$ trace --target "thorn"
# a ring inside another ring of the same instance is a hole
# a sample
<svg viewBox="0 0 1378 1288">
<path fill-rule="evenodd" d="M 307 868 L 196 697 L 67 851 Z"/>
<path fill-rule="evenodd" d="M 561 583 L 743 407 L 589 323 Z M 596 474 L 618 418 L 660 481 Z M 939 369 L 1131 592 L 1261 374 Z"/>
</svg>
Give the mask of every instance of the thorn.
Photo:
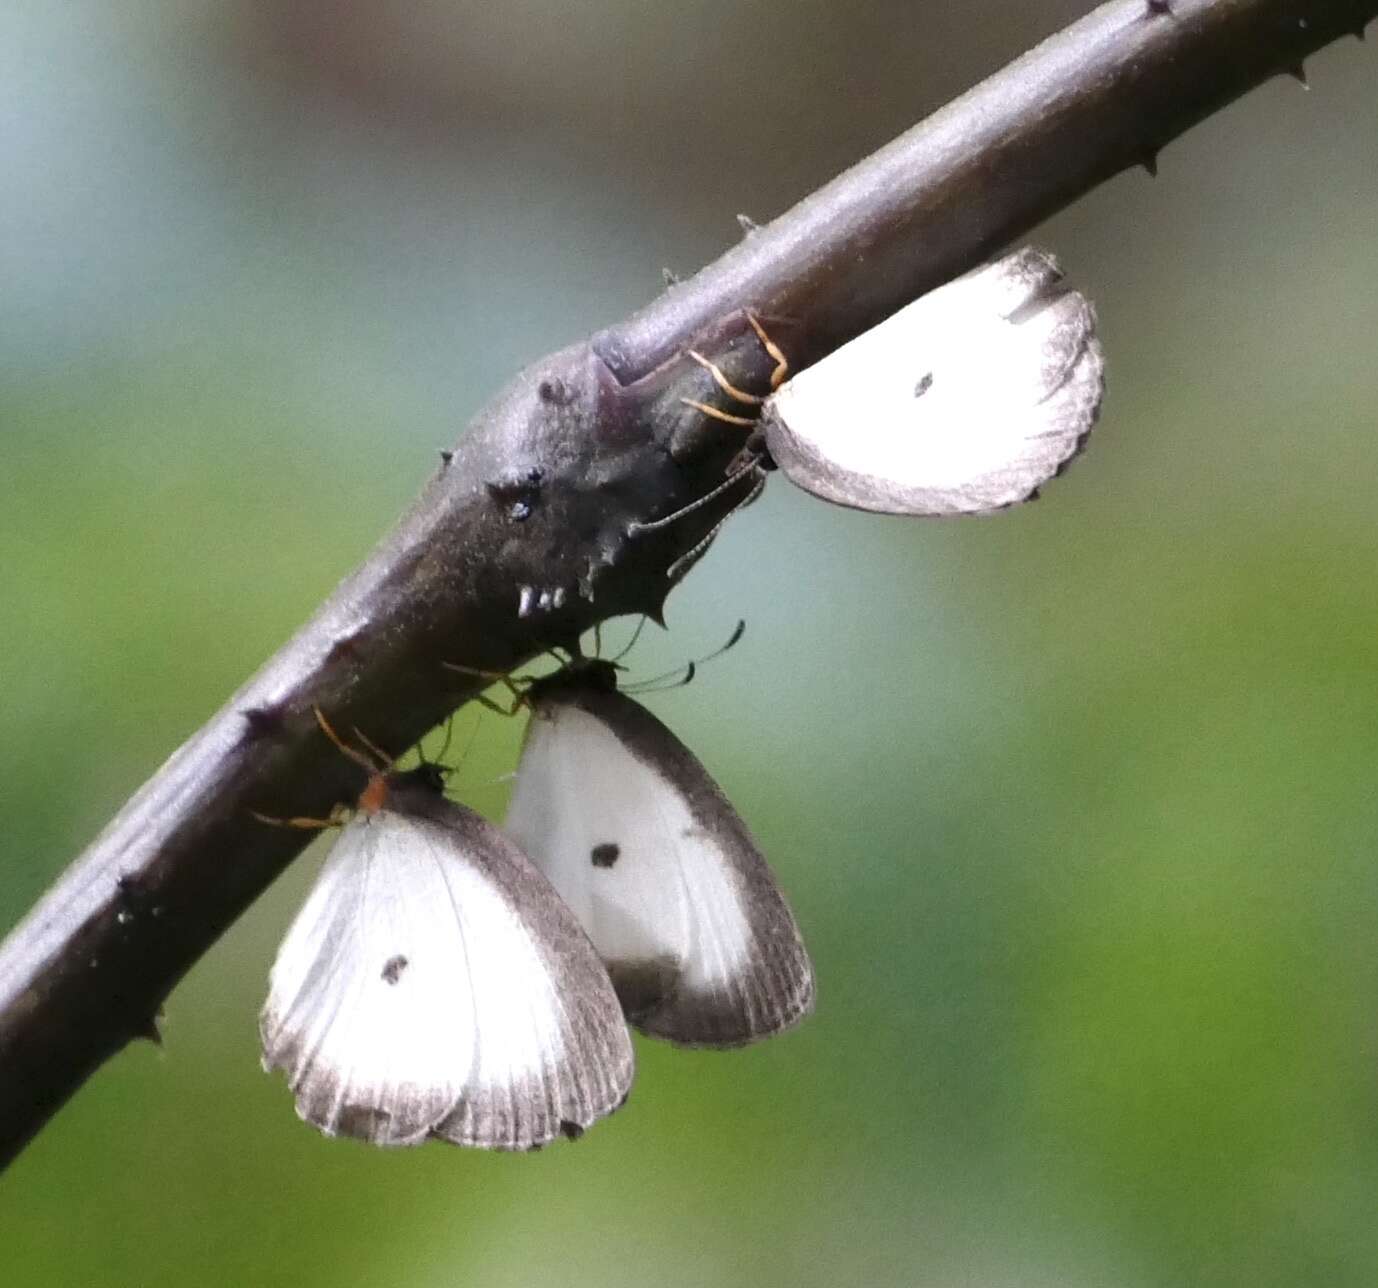
<svg viewBox="0 0 1378 1288">
<path fill-rule="evenodd" d="M 1366 41 L 1366 24 L 1362 24 L 1356 28 L 1353 34 L 1358 41 Z"/>
<path fill-rule="evenodd" d="M 359 638 L 359 632 L 353 635 L 341 637 L 333 643 L 326 656 L 327 663 L 332 664 L 347 660 L 356 660 L 358 656 L 357 642 Z"/>
<path fill-rule="evenodd" d="M 1158 171 L 1158 152 L 1155 150 L 1150 150 L 1143 155 L 1140 163 L 1150 177 L 1157 177 Z"/>
<path fill-rule="evenodd" d="M 241 711 L 246 723 L 246 738 L 251 739 L 265 738 L 277 734 L 281 728 L 284 718 L 284 711 L 280 703 L 269 706 L 262 706 L 246 708 Z"/>
<path fill-rule="evenodd" d="M 760 225 L 754 221 L 751 217 L 743 213 L 738 213 L 735 218 L 744 234 L 750 234 L 758 230 Z"/>
<path fill-rule="evenodd" d="M 1303 88 L 1309 89 L 1309 84 L 1306 72 L 1303 64 L 1299 63 L 1294 66 L 1287 69 L 1287 74 L 1300 83 Z"/>
<path fill-rule="evenodd" d="M 566 591 L 564 587 L 558 587 L 553 592 L 551 601 L 554 608 L 559 609 L 563 607 L 566 601 Z"/>
<path fill-rule="evenodd" d="M 671 288 L 676 286 L 681 282 L 680 276 L 668 267 L 662 267 L 662 276 L 666 287 Z"/>
<path fill-rule="evenodd" d="M 451 464 L 454 454 L 453 450 L 447 449 L 440 449 L 439 453 L 443 466 L 448 466 Z"/>
<path fill-rule="evenodd" d="M 533 587 L 527 586 L 522 586 L 519 591 L 518 618 L 524 618 L 529 617 L 536 602 L 536 593 Z"/>
<path fill-rule="evenodd" d="M 144 1039 L 159 1047 L 162 1047 L 162 1037 L 158 1025 L 158 1019 L 156 1015 L 148 1018 L 142 1022 L 136 1024 L 132 1036 L 137 1039 Z"/>
</svg>

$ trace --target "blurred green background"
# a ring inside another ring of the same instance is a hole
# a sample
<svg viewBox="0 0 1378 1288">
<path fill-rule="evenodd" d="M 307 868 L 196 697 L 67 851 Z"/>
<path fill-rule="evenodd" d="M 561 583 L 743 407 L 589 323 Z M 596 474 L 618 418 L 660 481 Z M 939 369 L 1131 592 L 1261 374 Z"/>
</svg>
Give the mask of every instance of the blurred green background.
<svg viewBox="0 0 1378 1288">
<path fill-rule="evenodd" d="M 670 602 L 671 635 L 645 639 L 634 661 L 648 674 L 716 644 L 744 614 L 748 637 L 690 687 L 650 701 L 713 770 L 761 840 L 796 908 L 820 974 L 819 1012 L 798 1032 L 742 1053 L 685 1053 L 642 1041 L 632 1102 L 579 1143 L 520 1158 L 430 1148 L 391 1154 L 322 1139 L 296 1121 L 284 1084 L 259 1072 L 255 1022 L 274 948 L 320 861 L 314 849 L 213 950 L 169 1000 L 162 1051 L 140 1044 L 100 1072 L 0 1181 L 0 1280 L 11 1285 L 1190 1285 L 1371 1285 L 1378 1281 L 1378 593 L 1378 62 L 1349 40 L 1310 64 L 1312 88 L 1273 82 L 1164 151 L 1159 179 L 1123 175 L 1039 231 L 1098 305 L 1109 362 L 1109 398 L 1088 455 L 1036 505 L 989 520 L 905 523 L 834 510 L 776 481 Z M 133 790 L 287 637 L 392 522 L 470 415 L 521 364 L 627 313 L 659 291 L 662 264 L 687 273 L 731 244 L 738 210 L 763 220 L 1089 6 L 1081 3 L 729 0 L 374 4 L 342 0 L 11 0 L 0 9 L 0 659 L 0 928 L 8 928 Z M 520 726 L 464 713 L 458 795 L 500 817 Z"/>
</svg>

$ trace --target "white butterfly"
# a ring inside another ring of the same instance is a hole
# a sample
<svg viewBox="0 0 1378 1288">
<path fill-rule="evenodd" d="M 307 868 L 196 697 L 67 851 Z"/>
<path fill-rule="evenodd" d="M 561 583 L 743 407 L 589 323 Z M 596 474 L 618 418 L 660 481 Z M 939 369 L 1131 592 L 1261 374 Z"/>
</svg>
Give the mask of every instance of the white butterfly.
<svg viewBox="0 0 1378 1288">
<path fill-rule="evenodd" d="M 349 1135 L 382 1145 L 411 1145 L 429 1138 L 496 1149 L 526 1149 L 581 1132 L 625 1101 L 634 1073 L 628 1030 L 605 969 L 575 918 L 517 846 L 474 812 L 446 800 L 435 765 L 401 773 L 375 773 L 279 950 L 260 1024 L 265 1068 L 285 1070 L 301 1116 L 329 1135 Z"/>
<path fill-rule="evenodd" d="M 696 758 L 649 712 L 617 689 L 613 663 L 586 660 L 533 684 L 525 698 L 532 711 L 505 828 L 539 866 L 578 917 L 604 960 L 628 1019 L 646 1033 L 686 1045 L 733 1046 L 764 1038 L 797 1023 L 814 1005 L 814 975 L 792 913 L 746 827 Z"/>
<path fill-rule="evenodd" d="M 1068 287 L 1054 258 L 1028 246 L 938 288 L 791 379 L 765 401 L 760 430 L 770 457 L 795 484 L 825 499 L 865 510 L 923 516 L 988 512 L 1028 499 L 1079 451 L 1096 420 L 1103 392 L 1103 355 L 1095 333 L 1095 312 L 1085 297 Z"/>
</svg>

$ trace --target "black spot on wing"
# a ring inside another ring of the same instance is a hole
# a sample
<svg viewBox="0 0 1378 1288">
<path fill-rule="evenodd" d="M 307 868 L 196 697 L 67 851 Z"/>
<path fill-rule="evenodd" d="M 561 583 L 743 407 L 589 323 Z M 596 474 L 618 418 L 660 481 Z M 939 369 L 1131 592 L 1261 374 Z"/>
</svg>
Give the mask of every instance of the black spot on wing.
<svg viewBox="0 0 1378 1288">
<path fill-rule="evenodd" d="M 408 959 L 403 955 L 399 954 L 391 957 L 385 962 L 381 972 L 381 978 L 390 985 L 396 985 L 399 981 L 403 972 L 409 964 Z"/>
<path fill-rule="evenodd" d="M 923 396 L 932 386 L 934 377 L 931 371 L 923 376 L 917 383 L 914 392 L 916 398 Z"/>
<path fill-rule="evenodd" d="M 600 868 L 611 868 L 617 861 L 620 856 L 620 847 L 614 843 L 609 842 L 597 844 L 593 847 L 590 855 L 593 866 Z"/>
</svg>

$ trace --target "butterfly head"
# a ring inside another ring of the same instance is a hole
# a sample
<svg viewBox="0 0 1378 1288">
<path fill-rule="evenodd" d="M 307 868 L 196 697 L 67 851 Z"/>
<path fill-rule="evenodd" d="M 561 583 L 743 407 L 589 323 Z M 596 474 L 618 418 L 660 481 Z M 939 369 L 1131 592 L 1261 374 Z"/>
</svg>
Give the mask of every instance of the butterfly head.
<svg viewBox="0 0 1378 1288">
<path fill-rule="evenodd" d="M 618 673 L 626 668 L 614 660 L 580 656 L 556 671 L 533 681 L 525 693 L 525 700 L 534 705 L 562 693 L 567 694 L 574 690 L 606 692 L 615 692 L 618 687 Z"/>
<path fill-rule="evenodd" d="M 405 770 L 391 772 L 384 776 L 388 786 L 394 790 L 401 787 L 416 787 L 436 795 L 444 795 L 449 767 L 437 763 L 423 762 Z"/>
</svg>

